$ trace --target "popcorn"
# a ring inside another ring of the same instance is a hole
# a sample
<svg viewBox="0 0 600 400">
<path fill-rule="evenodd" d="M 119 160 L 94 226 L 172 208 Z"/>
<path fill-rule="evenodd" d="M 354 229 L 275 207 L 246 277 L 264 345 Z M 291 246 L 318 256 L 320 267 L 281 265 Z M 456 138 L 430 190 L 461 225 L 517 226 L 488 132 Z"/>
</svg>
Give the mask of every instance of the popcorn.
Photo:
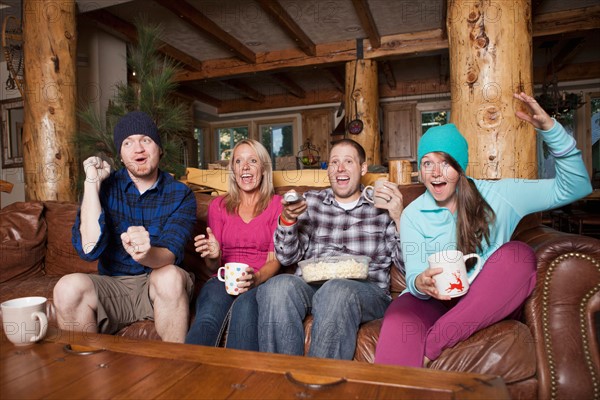
<svg viewBox="0 0 600 400">
<path fill-rule="evenodd" d="M 369 258 L 357 256 L 356 257 L 348 256 L 340 257 L 329 257 L 325 259 L 310 260 L 306 260 L 299 263 L 302 271 L 302 277 L 307 282 L 321 281 L 338 278 L 353 279 L 367 279 L 368 275 L 368 266 Z"/>
</svg>

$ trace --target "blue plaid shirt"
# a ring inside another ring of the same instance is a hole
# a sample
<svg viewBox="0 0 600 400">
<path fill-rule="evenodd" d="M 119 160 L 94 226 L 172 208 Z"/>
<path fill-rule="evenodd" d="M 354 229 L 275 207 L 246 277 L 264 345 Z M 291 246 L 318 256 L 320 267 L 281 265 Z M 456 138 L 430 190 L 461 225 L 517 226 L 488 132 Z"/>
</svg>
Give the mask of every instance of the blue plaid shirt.
<svg viewBox="0 0 600 400">
<path fill-rule="evenodd" d="M 101 185 L 100 196 L 102 212 L 99 218 L 101 234 L 92 251 L 87 254 L 83 252 L 80 230 L 80 210 L 72 230 L 72 242 L 75 249 L 83 260 L 92 261 L 99 259 L 98 266 L 99 274 L 115 276 L 130 275 L 138 275 L 151 272 L 151 268 L 138 264 L 125 250 L 119 236 L 131 226 L 144 226 L 150 235 L 151 246 L 168 248 L 176 257 L 175 264 L 180 265 L 183 259 L 185 243 L 191 238 L 193 227 L 196 221 L 196 202 L 192 191 L 184 184 L 175 180 L 172 176 L 160 170 L 158 180 L 154 186 L 141 195 L 135 186 L 126 169 L 122 168 L 109 176 Z"/>
<path fill-rule="evenodd" d="M 274 242 L 277 259 L 284 265 L 290 265 L 306 259 L 347 255 L 367 256 L 371 258 L 369 266 L 369 280 L 374 282 L 389 294 L 390 268 L 392 262 L 404 274 L 404 266 L 400 246 L 400 237 L 396 230 L 396 226 L 386 210 L 378 209 L 361 197 L 355 208 L 347 211 L 340 207 L 335 199 L 331 187 L 323 190 L 306 192 L 307 210 L 299 216 L 297 223 L 291 226 L 279 225 L 274 234 Z M 296 274 L 301 275 L 300 267 L 296 269 Z"/>
</svg>

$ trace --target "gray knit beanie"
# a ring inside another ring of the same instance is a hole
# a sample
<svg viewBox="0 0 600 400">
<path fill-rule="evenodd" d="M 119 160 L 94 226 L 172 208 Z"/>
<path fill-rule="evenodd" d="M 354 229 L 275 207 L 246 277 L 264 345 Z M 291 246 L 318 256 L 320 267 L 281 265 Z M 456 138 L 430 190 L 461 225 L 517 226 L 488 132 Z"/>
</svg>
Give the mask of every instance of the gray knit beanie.
<svg viewBox="0 0 600 400">
<path fill-rule="evenodd" d="M 157 126 L 152 119 L 147 113 L 140 111 L 133 111 L 120 118 L 114 128 L 114 142 L 118 153 L 120 154 L 122 143 L 128 136 L 139 134 L 144 135 L 149 137 L 162 149 L 161 141 Z"/>
</svg>

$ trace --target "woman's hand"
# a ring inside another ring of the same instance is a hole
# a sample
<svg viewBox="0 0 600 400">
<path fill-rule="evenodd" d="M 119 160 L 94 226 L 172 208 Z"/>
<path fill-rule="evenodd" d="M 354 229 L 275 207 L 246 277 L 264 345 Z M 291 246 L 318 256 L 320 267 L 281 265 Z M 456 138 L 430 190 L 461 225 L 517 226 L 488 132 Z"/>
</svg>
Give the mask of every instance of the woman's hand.
<svg viewBox="0 0 600 400">
<path fill-rule="evenodd" d="M 528 122 L 536 128 L 546 131 L 552 128 L 554 124 L 554 120 L 547 114 L 534 98 L 522 92 L 513 94 L 513 97 L 521 101 L 524 106 L 526 111 L 516 111 L 517 117 L 524 121 Z"/>
<path fill-rule="evenodd" d="M 451 297 L 448 295 L 441 295 L 435 286 L 435 280 L 434 276 L 444 271 L 442 268 L 426 268 L 422 273 L 418 275 L 415 281 L 415 285 L 418 291 L 439 300 L 451 300 Z"/>
<path fill-rule="evenodd" d="M 246 292 L 259 285 L 260 281 L 260 271 L 255 271 L 251 266 L 246 269 L 247 274 L 237 279 L 237 285 L 239 289 L 239 294 Z"/>
<path fill-rule="evenodd" d="M 194 238 L 195 242 L 195 251 L 200 253 L 200 256 L 203 258 L 207 257 L 210 259 L 218 259 L 220 256 L 220 244 L 216 239 L 210 227 L 207 227 L 207 233 L 208 237 L 203 234 L 199 235 Z"/>
</svg>

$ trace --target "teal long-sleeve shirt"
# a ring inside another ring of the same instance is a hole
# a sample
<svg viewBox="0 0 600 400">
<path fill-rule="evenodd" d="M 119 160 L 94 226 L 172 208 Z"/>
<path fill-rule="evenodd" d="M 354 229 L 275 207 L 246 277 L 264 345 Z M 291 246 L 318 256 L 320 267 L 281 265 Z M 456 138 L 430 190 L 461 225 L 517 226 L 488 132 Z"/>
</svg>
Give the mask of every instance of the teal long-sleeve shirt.
<svg viewBox="0 0 600 400">
<path fill-rule="evenodd" d="M 477 188 L 496 214 L 495 222 L 490 228 L 490 241 L 489 245 L 484 241 L 482 250 L 478 252 L 484 263 L 500 246 L 509 241 L 520 220 L 528 214 L 558 207 L 568 204 L 589 194 L 592 190 L 589 177 L 581 156 L 581 152 L 576 147 L 575 141 L 556 120 L 554 126 L 548 131 L 537 130 L 542 136 L 556 160 L 556 178 L 534 180 L 511 178 L 494 181 L 473 179 Z M 418 291 L 415 285 L 416 277 L 428 266 L 426 257 L 439 251 L 456 248 L 456 213 L 452 213 L 446 208 L 438 206 L 428 190 L 415 200 L 403 211 L 400 224 L 402 253 L 405 259 L 407 291 L 424 300 L 430 297 Z"/>
</svg>

